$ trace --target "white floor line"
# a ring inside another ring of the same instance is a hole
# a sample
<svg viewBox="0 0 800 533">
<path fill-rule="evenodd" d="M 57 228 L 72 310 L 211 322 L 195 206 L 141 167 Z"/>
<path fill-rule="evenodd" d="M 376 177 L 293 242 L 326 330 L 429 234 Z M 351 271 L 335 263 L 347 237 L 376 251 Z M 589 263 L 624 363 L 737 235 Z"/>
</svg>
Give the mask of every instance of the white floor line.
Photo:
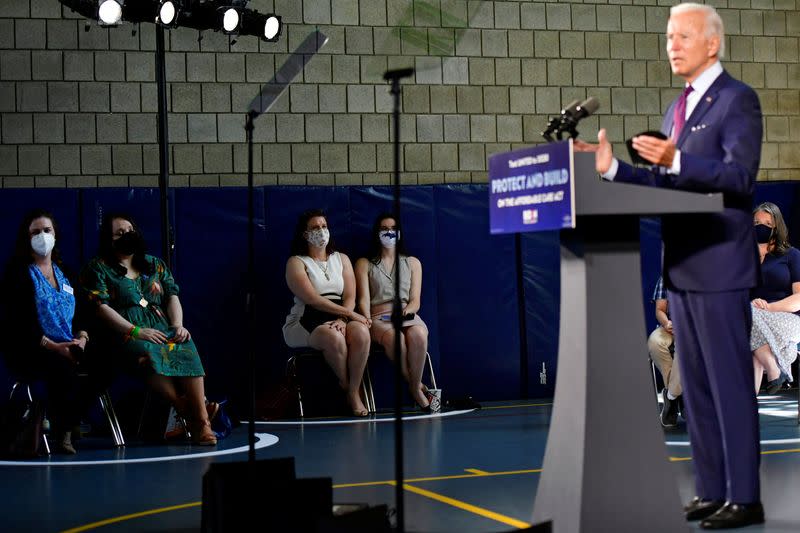
<svg viewBox="0 0 800 533">
<path fill-rule="evenodd" d="M 395 416 L 379 418 L 368 417 L 355 419 L 325 420 L 318 420 L 278 421 L 256 421 L 256 425 L 279 425 L 286 426 L 309 425 L 359 424 L 364 423 L 391 422 L 395 421 Z M 440 413 L 427 414 L 410 416 L 405 416 L 401 419 L 405 421 L 438 418 L 448 417 L 472 412 L 476 409 L 470 409 L 466 410 L 459 410 Z M 242 424 L 247 424 L 247 421 L 242 421 Z"/>
<path fill-rule="evenodd" d="M 763 445 L 786 444 L 800 443 L 800 438 L 794 438 L 790 439 L 780 439 L 762 440 L 759 442 Z M 690 446 L 690 442 L 682 441 L 666 441 L 666 444 L 670 446 Z"/>
<path fill-rule="evenodd" d="M 76 466 L 99 465 L 160 462 L 185 460 L 228 455 L 247 452 L 250 446 L 246 445 L 235 448 L 198 453 L 145 458 L 118 459 L 112 460 L 82 461 L 0 461 L 0 466 Z M 266 433 L 256 433 L 257 441 L 255 444 L 256 449 L 266 448 L 275 444 L 279 441 L 277 436 Z"/>
</svg>

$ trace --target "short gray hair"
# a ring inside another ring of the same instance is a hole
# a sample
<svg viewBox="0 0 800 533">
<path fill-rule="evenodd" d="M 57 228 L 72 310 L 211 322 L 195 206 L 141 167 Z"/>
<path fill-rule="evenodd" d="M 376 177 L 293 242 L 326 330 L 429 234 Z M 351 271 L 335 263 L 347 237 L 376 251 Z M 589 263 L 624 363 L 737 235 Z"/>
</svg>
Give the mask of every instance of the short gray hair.
<svg viewBox="0 0 800 533">
<path fill-rule="evenodd" d="M 725 55 L 725 42 L 724 25 L 722 20 L 716 9 L 712 6 L 695 3 L 681 3 L 670 8 L 670 16 L 692 11 L 701 11 L 705 16 L 705 34 L 706 38 L 710 38 L 714 36 L 718 36 L 720 41 L 718 53 L 718 58 L 723 59 Z"/>
</svg>

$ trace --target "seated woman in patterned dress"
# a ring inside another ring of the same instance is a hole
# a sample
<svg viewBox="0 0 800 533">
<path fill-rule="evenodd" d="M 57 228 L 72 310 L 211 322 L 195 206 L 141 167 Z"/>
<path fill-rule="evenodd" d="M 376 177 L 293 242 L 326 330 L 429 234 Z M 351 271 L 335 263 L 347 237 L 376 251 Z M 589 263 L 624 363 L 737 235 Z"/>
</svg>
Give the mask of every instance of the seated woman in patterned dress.
<svg viewBox="0 0 800 533">
<path fill-rule="evenodd" d="M 101 324 L 107 328 L 105 337 L 113 353 L 119 353 L 123 359 L 123 365 L 143 372 L 149 386 L 171 403 L 177 412 L 189 421 L 193 442 L 202 445 L 214 445 L 218 442 L 209 421 L 216 413 L 218 405 L 214 403 L 205 404 L 204 370 L 194 343 L 183 323 L 183 311 L 178 295 L 179 290 L 170 271 L 162 260 L 146 254 L 144 239 L 130 216 L 112 214 L 104 218 L 100 230 L 99 254 L 84 269 L 81 275 L 81 284 L 89 300 L 95 303 Z"/>
<path fill-rule="evenodd" d="M 72 431 L 80 422 L 80 414 L 86 407 L 78 383 L 78 362 L 86 366 L 85 352 L 89 338 L 77 312 L 73 286 L 64 270 L 56 243 L 59 236 L 58 227 L 53 215 L 43 210 L 33 210 L 24 217 L 18 231 L 15 251 L 5 271 L 2 284 L 3 304 L 0 319 L 0 333 L 5 341 L 3 349 L 7 365 L 16 378 L 28 381 L 44 379 L 47 391 L 47 415 L 50 420 L 56 451 L 71 454 L 77 453 L 72 443 Z"/>
<path fill-rule="evenodd" d="M 417 258 L 406 254 L 397 219 L 390 212 L 378 216 L 373 226 L 369 256 L 358 260 L 355 271 L 358 293 L 359 310 L 374 321 L 370 330 L 372 341 L 381 345 L 390 359 L 394 360 L 395 340 L 391 318 L 393 306 L 395 275 L 395 255 L 400 253 L 400 294 L 403 316 L 401 343 L 401 364 L 402 372 L 408 383 L 411 396 L 417 405 L 425 412 L 430 412 L 430 402 L 427 395 L 427 389 L 421 382 L 427 352 L 428 328 L 419 315 L 422 277 L 421 263 Z"/>
<path fill-rule="evenodd" d="M 787 228 L 779 208 L 775 204 L 767 202 L 759 205 L 753 212 L 761 264 L 761 284 L 753 290 L 751 344 L 754 356 L 755 384 L 756 394 L 760 389 L 763 372 L 767 373 L 766 393 L 774 394 L 788 381 L 792 381 L 790 366 L 797 356 L 797 345 L 800 340 L 800 283 L 800 251 L 789 244 Z"/>
<path fill-rule="evenodd" d="M 371 320 L 354 311 L 356 294 L 355 280 L 351 263 L 346 255 L 337 251 L 331 239 L 326 217 L 323 211 L 316 209 L 301 214 L 296 226 L 291 246 L 291 255 L 286 266 L 286 280 L 289 288 L 294 295 L 294 303 L 283 327 L 283 333 L 286 344 L 290 347 L 309 347 L 322 351 L 324 358 L 338 378 L 340 387 L 346 392 L 348 401 L 354 415 L 361 417 L 367 416 L 368 412 L 361 399 L 359 391 L 369 352 L 370 343 L 369 328 Z"/>
</svg>

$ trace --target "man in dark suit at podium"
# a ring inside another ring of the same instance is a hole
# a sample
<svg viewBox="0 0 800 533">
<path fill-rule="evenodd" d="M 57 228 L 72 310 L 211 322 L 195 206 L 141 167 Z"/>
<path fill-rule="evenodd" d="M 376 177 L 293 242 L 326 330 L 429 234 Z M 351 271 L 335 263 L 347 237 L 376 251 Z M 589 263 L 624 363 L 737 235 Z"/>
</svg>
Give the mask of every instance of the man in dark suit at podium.
<svg viewBox="0 0 800 533">
<path fill-rule="evenodd" d="M 667 30 L 667 49 L 672 72 L 685 80 L 685 89 L 665 114 L 662 131 L 668 139 L 642 135 L 633 138 L 633 148 L 654 167 L 637 168 L 615 159 L 604 130 L 598 132 L 599 145 L 578 144 L 577 149 L 595 150 L 597 170 L 604 178 L 700 192 L 723 192 L 725 209 L 720 213 L 664 216 L 661 223 L 664 246 L 664 273 L 675 330 L 681 332 L 676 338 L 676 351 L 682 355 L 680 362 L 691 442 L 697 495 L 685 508 L 687 520 L 702 520 L 701 527 L 711 529 L 739 527 L 764 521 L 759 482 L 760 450 L 757 405 L 752 385 L 752 357 L 749 346 L 751 319 L 749 289 L 757 284 L 758 260 L 750 209 L 759 165 L 762 134 L 762 116 L 757 95 L 749 86 L 732 78 L 719 63 L 724 54 L 724 28 L 715 8 L 696 4 L 682 4 L 672 8 Z"/>
</svg>

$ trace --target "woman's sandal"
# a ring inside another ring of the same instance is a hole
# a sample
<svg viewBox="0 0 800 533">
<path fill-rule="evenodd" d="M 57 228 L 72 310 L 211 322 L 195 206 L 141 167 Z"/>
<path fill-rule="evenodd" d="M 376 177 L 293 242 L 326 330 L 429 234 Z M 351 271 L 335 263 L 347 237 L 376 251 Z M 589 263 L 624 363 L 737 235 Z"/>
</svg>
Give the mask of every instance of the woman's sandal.
<svg viewBox="0 0 800 533">
<path fill-rule="evenodd" d="M 432 396 L 427 387 L 421 383 L 420 390 L 425 397 L 428 401 L 428 406 L 422 406 L 418 401 L 414 400 L 417 407 L 425 414 L 430 414 L 433 412 L 430 403 Z"/>
<path fill-rule="evenodd" d="M 194 444 L 201 445 L 213 446 L 217 444 L 217 439 L 215 434 L 211 428 L 210 420 L 204 420 L 197 425 L 192 431 L 192 441 Z"/>
<path fill-rule="evenodd" d="M 167 438 L 170 440 L 182 437 L 186 435 L 188 429 L 193 435 L 194 433 L 188 426 L 187 421 L 191 419 L 186 414 L 187 398 L 185 397 L 178 398 L 179 402 L 174 407 L 177 415 L 180 421 L 180 425 L 174 430 L 170 434 Z M 206 402 L 206 408 L 209 426 L 219 411 L 219 404 L 216 402 Z"/>
</svg>

